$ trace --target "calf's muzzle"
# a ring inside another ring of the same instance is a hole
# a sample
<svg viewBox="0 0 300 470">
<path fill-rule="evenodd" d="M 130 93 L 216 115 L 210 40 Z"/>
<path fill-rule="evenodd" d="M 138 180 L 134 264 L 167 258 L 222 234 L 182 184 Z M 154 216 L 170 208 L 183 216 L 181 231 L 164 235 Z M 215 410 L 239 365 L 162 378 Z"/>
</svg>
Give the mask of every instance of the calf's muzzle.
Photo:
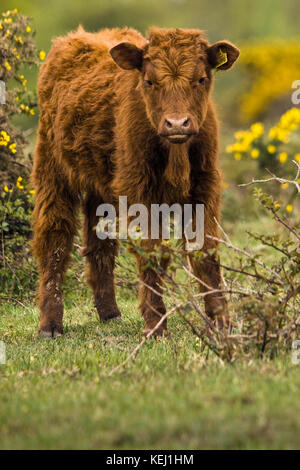
<svg viewBox="0 0 300 470">
<path fill-rule="evenodd" d="M 187 141 L 191 136 L 197 134 L 196 129 L 190 117 L 186 115 L 182 116 L 164 116 L 161 121 L 158 131 L 160 136 L 168 139 L 170 143 L 183 143 Z"/>
</svg>

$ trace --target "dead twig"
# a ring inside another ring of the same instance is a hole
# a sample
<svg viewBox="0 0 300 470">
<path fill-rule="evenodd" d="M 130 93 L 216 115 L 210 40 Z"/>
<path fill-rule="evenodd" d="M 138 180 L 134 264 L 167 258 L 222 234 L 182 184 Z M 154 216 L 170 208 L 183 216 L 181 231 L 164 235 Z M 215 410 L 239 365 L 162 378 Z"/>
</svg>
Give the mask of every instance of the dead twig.
<svg viewBox="0 0 300 470">
<path fill-rule="evenodd" d="M 0 296 L 0 300 L 1 299 L 17 303 L 22 306 L 22 307 L 28 311 L 30 311 L 30 309 L 24 305 L 21 301 L 15 298 L 10 297 L 6 296 Z"/>
<path fill-rule="evenodd" d="M 248 186 L 253 184 L 270 182 L 271 181 L 276 181 L 282 184 L 287 183 L 295 186 L 299 194 L 300 192 L 300 185 L 298 181 L 300 174 L 300 164 L 294 160 L 292 161 L 297 167 L 297 173 L 295 179 L 293 180 L 286 179 L 278 177 L 272 173 L 267 169 L 266 169 L 271 176 L 270 178 L 264 179 L 257 179 L 259 180 L 253 179 L 251 181 L 247 183 L 240 184 L 237 186 L 243 187 Z"/>
</svg>

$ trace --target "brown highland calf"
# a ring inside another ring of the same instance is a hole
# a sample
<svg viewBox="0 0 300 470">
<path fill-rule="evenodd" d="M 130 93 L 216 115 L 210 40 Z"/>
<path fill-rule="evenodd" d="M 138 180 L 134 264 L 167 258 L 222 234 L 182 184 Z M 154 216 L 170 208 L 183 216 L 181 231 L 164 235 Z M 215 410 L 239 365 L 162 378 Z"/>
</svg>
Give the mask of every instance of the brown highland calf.
<svg viewBox="0 0 300 470">
<path fill-rule="evenodd" d="M 218 230 L 214 218 L 220 219 L 221 178 L 218 163 L 218 124 L 210 95 L 213 79 L 213 70 L 228 70 L 240 55 L 238 49 L 224 40 L 210 46 L 200 30 L 165 29 L 151 28 L 146 39 L 132 28 L 104 30 L 94 34 L 87 33 L 80 27 L 77 32 L 56 40 L 40 72 L 38 87 L 40 118 L 33 173 L 33 180 L 36 193 L 34 216 L 34 237 L 33 246 L 40 274 L 39 300 L 40 310 L 40 336 L 55 337 L 63 333 L 63 306 L 61 285 L 71 253 L 73 238 L 78 226 L 77 213 L 82 199 L 85 218 L 84 239 L 89 283 L 93 290 L 97 310 L 101 321 L 120 316 L 114 293 L 114 259 L 118 252 L 117 240 L 98 240 L 95 230 L 97 206 L 103 202 L 115 204 L 118 196 L 128 196 L 128 204 L 143 203 L 148 207 L 152 204 L 201 203 L 205 204 L 205 233 L 216 237 Z M 148 331 L 154 327 L 165 312 L 158 275 L 152 269 L 143 269 L 143 257 L 137 257 L 141 280 L 141 311 Z M 215 256 L 209 253 L 203 262 L 192 263 L 195 274 L 211 287 L 217 289 L 221 286 L 220 269 Z M 206 313 L 212 317 L 219 315 L 226 318 L 226 301 L 222 295 L 210 294 L 205 297 Z M 216 242 L 206 237 L 203 251 L 216 247 Z M 146 249 L 152 250 L 154 241 L 145 241 Z M 162 335 L 166 329 L 166 321 L 156 332 Z"/>
</svg>

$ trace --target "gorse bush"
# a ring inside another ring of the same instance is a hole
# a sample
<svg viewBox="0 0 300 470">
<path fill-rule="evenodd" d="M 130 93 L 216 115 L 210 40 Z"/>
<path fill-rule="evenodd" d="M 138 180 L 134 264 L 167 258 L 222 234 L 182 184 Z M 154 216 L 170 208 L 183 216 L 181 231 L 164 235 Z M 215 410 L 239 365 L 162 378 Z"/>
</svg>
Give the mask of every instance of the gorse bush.
<svg viewBox="0 0 300 470">
<path fill-rule="evenodd" d="M 19 71 L 25 66 L 36 66 L 39 62 L 39 55 L 34 42 L 34 33 L 27 17 L 19 14 L 16 10 L 4 12 L 0 21 L 0 39 L 1 43 L 0 54 L 0 79 L 5 85 L 6 90 L 5 97 L 5 104 L 0 104 L 0 184 L 15 184 L 18 176 L 26 177 L 30 171 L 31 162 L 24 153 L 26 143 L 25 133 L 12 124 L 12 118 L 19 114 L 31 115 L 35 114 L 36 102 L 36 94 L 28 90 L 26 77 Z"/>
<path fill-rule="evenodd" d="M 288 352 L 292 347 L 292 343 L 300 336 L 300 225 L 287 218 L 280 202 L 256 187 L 253 196 L 264 209 L 273 223 L 277 224 L 277 229 L 263 230 L 263 234 L 247 232 L 256 249 L 251 251 L 247 248 L 235 245 L 221 227 L 222 236 L 218 239 L 222 249 L 221 265 L 223 269 L 224 285 L 219 291 L 228 297 L 231 322 L 230 328 L 220 329 L 216 323 L 205 314 L 201 301 L 205 296 L 217 291 L 213 289 L 200 293 L 199 288 L 202 282 L 192 272 L 189 258 L 203 259 L 206 255 L 200 251 L 187 253 L 180 246 L 176 246 L 172 240 L 164 240 L 161 247 L 156 246 L 151 253 L 145 251 L 141 240 L 125 242 L 145 258 L 146 265 L 158 273 L 163 284 L 163 293 L 172 300 L 169 309 L 162 319 L 177 313 L 198 338 L 199 349 L 206 355 L 211 354 L 223 361 L 233 362 L 265 357 L 272 359 L 281 352 Z M 299 165 L 296 178 L 288 183 L 296 188 L 298 197 L 300 196 L 300 186 L 298 182 L 300 171 Z M 161 258 L 167 256 L 171 262 L 167 273 L 161 266 Z M 128 358 L 117 369 L 126 364 L 146 341 L 144 339 Z M 147 336 L 155 334 L 155 327 Z M 281 180 L 274 177 L 279 185 Z"/>
<path fill-rule="evenodd" d="M 238 162 L 243 157 L 250 157 L 258 162 L 261 169 L 267 166 L 278 169 L 279 164 L 284 164 L 289 160 L 294 159 L 300 163 L 299 140 L 299 136 L 293 136 L 293 133 L 299 129 L 300 125 L 300 109 L 292 108 L 283 115 L 278 123 L 267 132 L 262 123 L 258 122 L 252 125 L 249 130 L 242 130 L 235 133 L 236 142 L 226 147 L 226 152 L 233 155 Z"/>
<path fill-rule="evenodd" d="M 16 295 L 20 297 L 33 294 L 36 277 L 35 264 L 31 253 L 29 241 L 31 233 L 31 215 L 33 202 L 31 194 L 23 188 L 22 180 L 18 181 L 19 186 L 8 192 L 3 191 L 1 194 L 0 211 L 0 225 L 1 245 L 0 264 L 1 268 L 0 273 L 0 283 L 3 291 L 11 295 Z"/>
<path fill-rule="evenodd" d="M 25 152 L 26 138 L 24 131 L 16 127 L 12 122 L 14 117 L 21 114 L 34 115 L 36 106 L 36 95 L 28 89 L 26 77 L 20 71 L 25 66 L 36 66 L 44 56 L 43 50 L 39 54 L 34 41 L 34 34 L 28 18 L 18 13 L 16 9 L 2 14 L 0 21 L 0 79 L 5 85 L 5 98 L 0 105 L 0 224 L 1 247 L 0 264 L 1 269 L 0 282 L 4 291 L 20 295 L 31 289 L 35 278 L 33 262 L 30 253 L 28 240 L 31 232 L 31 214 L 33 203 L 33 192 L 28 183 L 32 162 L 29 154 Z"/>
<path fill-rule="evenodd" d="M 235 133 L 235 142 L 226 147 L 226 152 L 232 155 L 237 162 L 243 159 L 249 159 L 257 162 L 257 170 L 264 170 L 266 169 L 279 175 L 286 175 L 290 176 L 295 167 L 292 163 L 293 159 L 295 163 L 300 162 L 300 138 L 299 134 L 300 124 L 300 109 L 292 108 L 282 115 L 278 123 L 274 126 L 267 130 L 260 121 L 252 125 L 249 130 L 240 130 Z M 290 194 L 286 207 L 289 212 L 292 210 L 292 203 L 296 196 L 296 191 Z M 281 190 L 286 190 L 289 184 L 282 180 Z M 278 187 L 274 186 L 275 193 L 278 193 Z"/>
<path fill-rule="evenodd" d="M 245 44 L 242 49 L 242 53 L 240 59 L 240 65 L 244 71 L 250 85 L 250 91 L 246 93 L 242 96 L 241 105 L 242 114 L 247 121 L 255 119 L 263 114 L 270 106 L 275 101 L 289 94 L 290 99 L 292 83 L 299 78 L 300 62 L 300 43 L 297 39 L 289 41 L 283 41 L 275 40 L 261 44 Z"/>
</svg>

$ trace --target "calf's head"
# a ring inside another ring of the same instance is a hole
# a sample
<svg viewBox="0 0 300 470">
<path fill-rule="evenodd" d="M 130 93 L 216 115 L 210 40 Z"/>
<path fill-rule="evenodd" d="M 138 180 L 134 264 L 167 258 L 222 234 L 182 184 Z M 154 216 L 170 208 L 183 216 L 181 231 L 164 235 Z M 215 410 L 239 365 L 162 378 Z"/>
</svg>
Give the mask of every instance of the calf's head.
<svg viewBox="0 0 300 470">
<path fill-rule="evenodd" d="M 190 30 L 174 29 L 170 30 L 151 28 L 149 32 L 147 43 L 144 48 L 138 48 L 133 44 L 124 42 L 117 45 L 110 50 L 111 56 L 120 67 L 127 70 L 137 69 L 140 73 L 139 80 L 139 85 L 145 105 L 148 118 L 158 134 L 171 144 L 181 144 L 187 142 L 192 135 L 197 135 L 201 126 L 205 120 L 212 83 L 213 70 L 226 70 L 232 67 L 239 55 L 239 50 L 227 41 L 218 42 L 210 46 L 200 30 Z"/>
</svg>

